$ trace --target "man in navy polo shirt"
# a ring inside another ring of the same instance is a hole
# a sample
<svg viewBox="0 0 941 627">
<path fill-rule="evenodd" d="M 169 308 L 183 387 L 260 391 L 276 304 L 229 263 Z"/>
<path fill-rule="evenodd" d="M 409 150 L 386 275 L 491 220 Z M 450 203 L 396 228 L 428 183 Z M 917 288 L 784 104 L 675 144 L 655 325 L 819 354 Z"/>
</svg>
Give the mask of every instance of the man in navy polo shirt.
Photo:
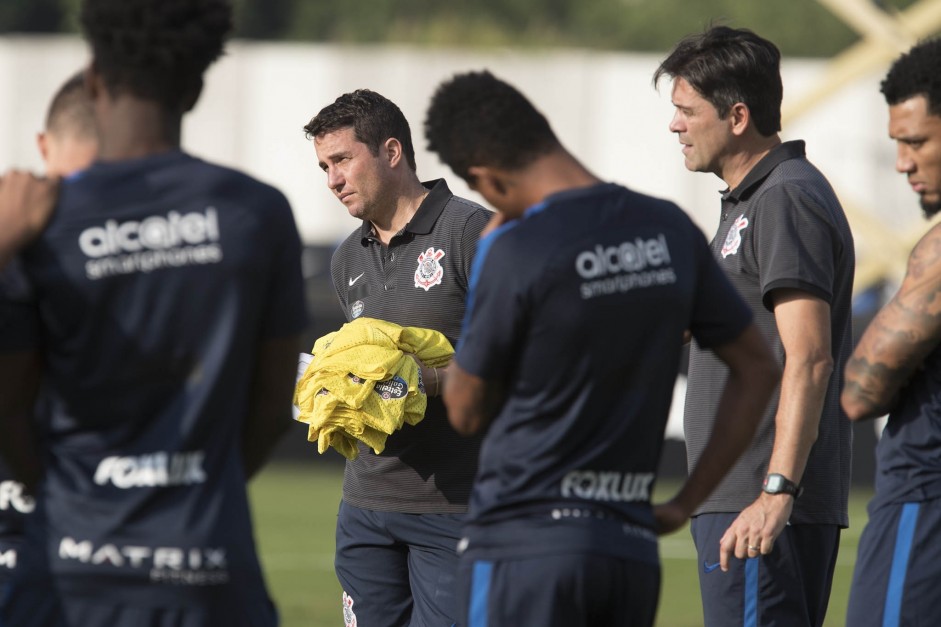
<svg viewBox="0 0 941 627">
<path fill-rule="evenodd" d="M 846 624 L 856 627 L 941 624 L 941 462 L 941 333 L 941 319 L 937 306 L 941 285 L 941 226 L 936 225 L 914 246 L 900 290 L 868 326 L 847 365 L 842 404 L 851 420 L 862 420 L 890 414 L 876 450 L 877 464 L 875 495 L 868 507 L 869 520 L 861 536 L 851 590 Z M 897 144 L 896 170 L 905 175 L 919 199 L 926 220 L 941 212 L 941 83 L 937 80 L 941 69 L 941 40 L 933 39 L 918 44 L 895 61 L 880 87 L 889 107 L 889 135 Z"/>
<path fill-rule="evenodd" d="M 334 286 L 347 321 L 363 316 L 403 325 L 434 329 L 456 344 L 464 311 L 471 263 L 479 235 L 492 214 L 481 206 L 453 195 L 443 179 L 424 183 L 418 178 L 409 124 L 399 108 L 381 94 L 365 89 L 343 94 L 319 112 L 305 127 L 328 186 L 353 217 L 363 222 L 335 251 L 330 265 Z M 385 450 L 378 455 L 361 443 L 358 458 L 346 463 L 336 534 L 336 574 L 343 588 L 343 611 L 346 625 L 450 625 L 457 621 L 454 582 L 457 560 L 456 547 L 476 465 L 479 440 L 461 438 L 448 423 L 439 394 L 446 370 L 422 367 L 422 378 L 429 398 L 425 416 L 418 425 L 405 427 L 388 438 Z"/>
<path fill-rule="evenodd" d="M 437 88 L 424 123 L 430 149 L 498 209 L 505 222 L 481 241 L 474 265 L 464 331 L 446 382 L 445 399 L 451 423 L 464 435 L 486 431 L 461 549 L 462 618 L 469 626 L 526 626 L 653 625 L 661 575 L 655 534 L 677 529 L 713 488 L 751 438 L 757 419 L 777 380 L 777 368 L 747 309 L 713 260 L 701 232 L 677 206 L 599 180 L 559 144 L 547 121 L 518 91 L 486 72 L 461 74 Z M 650 502 L 684 335 L 687 330 L 729 364 L 730 372 L 707 462 L 696 469 L 674 499 L 655 511 Z"/>
<path fill-rule="evenodd" d="M 818 627 L 824 623 L 839 546 L 840 530 L 847 526 L 851 443 L 850 426 L 839 406 L 840 374 L 851 349 L 851 304 L 855 262 L 853 237 L 839 201 L 824 175 L 805 158 L 803 141 L 782 142 L 780 53 L 774 44 L 747 30 L 719 26 L 682 40 L 654 73 L 654 81 L 670 75 L 675 113 L 669 128 L 678 136 L 687 170 L 716 174 L 728 188 L 722 193 L 718 228 L 711 244 L 714 256 L 749 306 L 783 369 L 781 388 L 765 411 L 755 440 L 719 487 L 698 510 L 690 526 L 699 556 L 697 561 L 706 627 L 725 627 L 782 624 Z M 703 462 L 726 367 L 697 341 L 690 348 L 684 428 L 690 469 Z M 718 572 L 713 565 L 734 555 L 729 573 Z"/>
<path fill-rule="evenodd" d="M 99 627 L 157 625 L 274 627 L 279 621 L 263 580 L 254 545 L 246 486 L 290 421 L 292 387 L 300 334 L 306 323 L 300 263 L 300 243 L 290 207 L 280 192 L 239 172 L 204 162 L 180 151 L 181 116 L 197 102 L 205 70 L 219 56 L 232 25 L 232 8 L 226 0 L 85 0 L 80 19 L 93 52 L 86 79 L 100 133 L 99 160 L 78 176 L 63 179 L 54 216 L 42 235 L 21 253 L 17 279 L 0 293 L 0 442 L 12 471 L 36 494 L 36 508 L 27 523 L 25 545 L 0 620 L 5 625 Z M 22 417 L 35 406 L 36 425 Z"/>
</svg>

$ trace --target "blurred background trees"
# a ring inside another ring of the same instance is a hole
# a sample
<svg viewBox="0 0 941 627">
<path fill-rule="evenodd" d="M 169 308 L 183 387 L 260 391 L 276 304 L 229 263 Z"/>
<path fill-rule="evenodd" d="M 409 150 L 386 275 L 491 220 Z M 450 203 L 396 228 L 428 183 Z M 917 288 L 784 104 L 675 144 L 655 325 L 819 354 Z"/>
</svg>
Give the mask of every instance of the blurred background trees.
<svg viewBox="0 0 941 627">
<path fill-rule="evenodd" d="M 392 43 L 433 46 L 470 47 L 579 48 L 630 51 L 667 51 L 681 36 L 699 31 L 713 21 L 748 27 L 777 43 L 785 56 L 830 57 L 859 37 L 815 0 L 356 0 L 348 2 L 329 2 L 325 0 L 234 0 L 237 11 L 237 36 L 246 39 L 347 43 Z M 0 0 L 0 33 L 69 33 L 78 31 L 76 15 L 81 0 Z M 904 9 L 915 0 L 873 0 L 889 11 Z"/>
</svg>

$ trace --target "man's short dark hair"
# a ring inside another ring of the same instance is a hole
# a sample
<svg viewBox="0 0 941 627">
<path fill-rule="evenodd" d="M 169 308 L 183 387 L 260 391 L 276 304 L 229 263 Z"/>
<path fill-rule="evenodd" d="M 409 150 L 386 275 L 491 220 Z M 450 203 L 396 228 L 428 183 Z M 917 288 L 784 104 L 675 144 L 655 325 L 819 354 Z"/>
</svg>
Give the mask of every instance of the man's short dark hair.
<svg viewBox="0 0 941 627">
<path fill-rule="evenodd" d="M 83 72 L 78 72 L 71 77 L 57 90 L 52 99 L 47 112 L 45 123 L 45 131 L 54 136 L 69 136 L 89 140 L 97 138 L 96 124 L 91 100 L 85 88 Z"/>
<path fill-rule="evenodd" d="M 557 147 L 559 143 L 546 118 L 515 88 L 486 71 L 459 74 L 439 86 L 433 96 L 425 119 L 425 133 L 429 149 L 439 155 L 440 159 L 458 175 L 467 180 L 470 166 L 489 166 L 507 170 L 518 170 Z"/>
<path fill-rule="evenodd" d="M 936 116 L 941 116 L 941 39 L 937 38 L 920 42 L 894 62 L 881 84 L 881 91 L 890 106 L 920 95 L 926 97 L 929 113 Z"/>
<path fill-rule="evenodd" d="M 417 167 L 409 123 L 397 105 L 380 94 L 367 89 L 360 89 L 340 96 L 332 103 L 323 108 L 304 128 L 307 138 L 311 139 L 347 128 L 353 128 L 356 140 L 366 145 L 373 155 L 378 155 L 381 146 L 390 138 L 394 138 L 401 142 L 408 166 L 414 171 Z"/>
<path fill-rule="evenodd" d="M 783 97 L 783 88 L 780 73 L 780 52 L 773 43 L 746 29 L 734 29 L 724 26 L 713 26 L 703 33 L 683 38 L 654 73 L 653 81 L 656 86 L 664 75 L 685 80 L 706 100 L 714 106 L 721 117 L 727 115 L 733 105 L 742 101 L 748 108 L 756 128 L 762 136 L 770 136 L 781 130 L 781 104 Z"/>
<path fill-rule="evenodd" d="M 223 52 L 225 38 L 232 29 L 232 8 L 228 0 L 84 0 L 80 18 L 83 30 L 91 46 L 96 69 L 103 79 L 108 92 L 114 96 L 125 93 L 141 98 L 158 102 L 170 111 L 182 113 L 193 103 L 201 90 L 203 73 Z"/>
</svg>

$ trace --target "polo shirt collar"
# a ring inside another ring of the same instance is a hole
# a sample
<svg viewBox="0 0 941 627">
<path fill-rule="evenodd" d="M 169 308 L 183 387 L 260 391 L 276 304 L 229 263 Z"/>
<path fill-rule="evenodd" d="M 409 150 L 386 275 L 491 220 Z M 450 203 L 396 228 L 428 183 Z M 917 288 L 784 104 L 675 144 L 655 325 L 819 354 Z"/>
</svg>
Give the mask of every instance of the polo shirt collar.
<svg viewBox="0 0 941 627">
<path fill-rule="evenodd" d="M 779 164 L 787 160 L 805 156 L 805 142 L 801 140 L 794 140 L 779 144 L 770 150 L 749 172 L 739 185 L 733 190 L 727 190 L 722 194 L 723 200 L 738 202 L 755 190 Z"/>
<path fill-rule="evenodd" d="M 438 218 L 453 195 L 444 179 L 436 179 L 429 181 L 425 181 L 421 184 L 430 191 L 420 205 L 412 219 L 405 226 L 400 233 L 410 232 L 417 234 L 430 234 Z M 375 235 L 372 225 L 368 220 L 364 220 L 361 229 L 361 237 L 364 244 L 370 239 L 374 239 Z"/>
</svg>

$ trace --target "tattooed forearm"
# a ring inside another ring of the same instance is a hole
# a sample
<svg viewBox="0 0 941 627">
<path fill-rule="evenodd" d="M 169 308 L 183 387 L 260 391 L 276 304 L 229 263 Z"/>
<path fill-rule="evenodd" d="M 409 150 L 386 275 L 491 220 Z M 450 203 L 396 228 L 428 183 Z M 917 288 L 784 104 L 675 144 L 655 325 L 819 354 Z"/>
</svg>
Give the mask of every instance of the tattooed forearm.
<svg viewBox="0 0 941 627">
<path fill-rule="evenodd" d="M 844 390 L 842 396 L 847 414 L 854 418 L 864 418 L 882 415 L 891 409 L 901 389 L 938 343 L 937 333 L 941 325 L 941 307 L 937 306 L 940 299 L 936 290 L 903 288 L 873 320 L 846 366 Z M 913 258 L 912 266 L 918 265 Z"/>
<path fill-rule="evenodd" d="M 843 397 L 851 400 L 855 408 L 854 412 L 858 418 L 871 418 L 886 414 L 891 410 L 897 399 L 897 391 L 907 382 L 907 377 L 897 370 L 890 368 L 884 364 L 872 363 L 861 357 L 853 357 L 847 362 L 845 383 L 843 393 Z"/>
</svg>

